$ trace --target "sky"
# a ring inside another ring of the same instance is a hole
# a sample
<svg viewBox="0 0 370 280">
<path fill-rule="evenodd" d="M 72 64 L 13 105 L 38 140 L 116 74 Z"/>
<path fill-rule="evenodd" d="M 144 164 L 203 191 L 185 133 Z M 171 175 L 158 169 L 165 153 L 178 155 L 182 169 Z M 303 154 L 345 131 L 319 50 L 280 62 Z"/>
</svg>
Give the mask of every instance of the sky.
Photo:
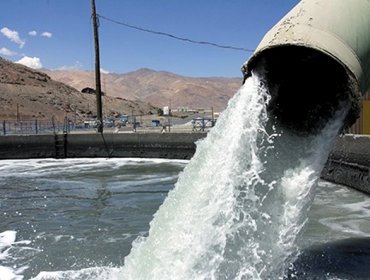
<svg viewBox="0 0 370 280">
<path fill-rule="evenodd" d="M 101 16 L 99 20 L 100 62 L 103 73 L 125 73 L 143 68 L 172 72 L 180 75 L 192 77 L 241 77 L 240 67 L 251 55 L 267 31 L 300 1 L 297 0 L 150 0 L 96 0 L 97 13 Z M 93 70 L 95 61 L 91 11 L 91 0 L 2 0 L 0 19 L 0 56 L 6 59 L 24 64 L 33 68 Z M 202 41 L 247 49 L 243 50 L 226 49 L 202 44 L 195 44 L 129 28 L 106 19 L 107 18 L 119 22 L 196 41 Z"/>
</svg>

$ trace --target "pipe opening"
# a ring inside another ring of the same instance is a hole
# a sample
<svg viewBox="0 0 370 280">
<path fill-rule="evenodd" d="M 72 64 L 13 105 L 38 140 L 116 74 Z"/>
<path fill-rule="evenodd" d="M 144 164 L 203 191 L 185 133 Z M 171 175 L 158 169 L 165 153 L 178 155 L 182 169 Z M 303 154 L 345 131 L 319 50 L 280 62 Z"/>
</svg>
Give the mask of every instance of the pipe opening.
<svg viewBox="0 0 370 280">
<path fill-rule="evenodd" d="M 332 116 L 342 103 L 346 103 L 351 107 L 345 119 L 343 126 L 344 129 L 352 125 L 358 117 L 360 112 L 359 97 L 354 80 L 345 67 L 333 58 L 326 54 L 317 50 L 301 46 L 291 46 L 282 46 L 266 49 L 259 54 L 250 61 L 247 66 L 250 70 L 255 71 L 263 78 L 271 95 L 271 100 L 268 107 L 269 114 L 273 117 L 280 126 L 288 128 L 302 134 L 309 134 L 314 133 L 321 129 Z"/>
</svg>

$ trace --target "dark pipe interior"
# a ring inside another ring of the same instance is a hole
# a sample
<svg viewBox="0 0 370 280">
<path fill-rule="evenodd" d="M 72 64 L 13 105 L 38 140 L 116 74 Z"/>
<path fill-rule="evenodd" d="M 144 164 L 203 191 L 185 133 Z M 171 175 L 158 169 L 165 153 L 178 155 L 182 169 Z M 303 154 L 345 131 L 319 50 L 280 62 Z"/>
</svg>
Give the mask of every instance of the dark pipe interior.
<svg viewBox="0 0 370 280">
<path fill-rule="evenodd" d="M 248 67 L 263 76 L 272 97 L 268 107 L 270 115 L 282 126 L 296 131 L 300 133 L 313 133 L 322 128 L 339 107 L 339 103 L 349 102 L 351 108 L 345 119 L 344 128 L 350 126 L 357 118 L 359 114 L 359 104 L 352 89 L 352 84 L 351 79 L 342 65 L 329 56 L 316 50 L 305 47 L 295 46 L 286 46 L 282 47 L 277 47 L 265 50 L 252 61 Z"/>
</svg>

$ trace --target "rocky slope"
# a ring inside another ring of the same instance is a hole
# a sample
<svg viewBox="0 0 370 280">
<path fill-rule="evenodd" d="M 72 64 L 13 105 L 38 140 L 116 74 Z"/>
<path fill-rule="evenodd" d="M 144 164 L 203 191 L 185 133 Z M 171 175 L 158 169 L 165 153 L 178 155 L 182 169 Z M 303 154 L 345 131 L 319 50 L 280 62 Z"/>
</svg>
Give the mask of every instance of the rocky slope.
<svg viewBox="0 0 370 280">
<path fill-rule="evenodd" d="M 53 117 L 57 120 L 63 120 L 66 116 L 77 121 L 96 116 L 96 99 L 94 95 L 83 93 L 72 87 L 63 83 L 52 80 L 48 75 L 43 72 L 37 71 L 24 66 L 10 62 L 0 57 L 0 99 L 1 105 L 0 120 L 16 119 L 18 114 L 19 119 L 27 120 L 35 118 L 42 119 L 50 119 Z M 128 114 L 156 114 L 159 109 L 145 102 L 129 100 L 110 96 L 103 96 L 103 114 L 106 116 L 114 116 L 121 113 Z"/>
</svg>

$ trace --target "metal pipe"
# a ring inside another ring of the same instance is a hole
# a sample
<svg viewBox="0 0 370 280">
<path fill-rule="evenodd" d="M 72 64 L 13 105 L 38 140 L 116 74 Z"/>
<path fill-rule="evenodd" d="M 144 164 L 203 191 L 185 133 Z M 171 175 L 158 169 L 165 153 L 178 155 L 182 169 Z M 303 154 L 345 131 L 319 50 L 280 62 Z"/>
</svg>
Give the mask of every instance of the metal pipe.
<svg viewBox="0 0 370 280">
<path fill-rule="evenodd" d="M 329 77 L 332 73 L 335 77 L 330 86 L 337 84 L 340 79 L 347 79 L 341 84 L 347 83 L 348 89 L 347 93 L 351 102 L 351 111 L 347 120 L 347 126 L 354 122 L 359 113 L 359 98 L 369 90 L 370 86 L 370 0 L 302 0 L 274 26 L 265 35 L 253 54 L 243 65 L 242 70 L 246 78 L 264 62 L 275 81 L 282 81 L 290 75 L 306 84 L 314 83 L 317 76 L 322 75 Z M 306 80 L 302 80 L 302 75 L 309 76 Z M 288 73 L 284 78 L 280 72 Z M 305 95 L 299 98 L 306 98 Z M 322 78 L 320 82 L 325 82 Z M 318 101 L 322 101 L 319 97 Z"/>
</svg>

